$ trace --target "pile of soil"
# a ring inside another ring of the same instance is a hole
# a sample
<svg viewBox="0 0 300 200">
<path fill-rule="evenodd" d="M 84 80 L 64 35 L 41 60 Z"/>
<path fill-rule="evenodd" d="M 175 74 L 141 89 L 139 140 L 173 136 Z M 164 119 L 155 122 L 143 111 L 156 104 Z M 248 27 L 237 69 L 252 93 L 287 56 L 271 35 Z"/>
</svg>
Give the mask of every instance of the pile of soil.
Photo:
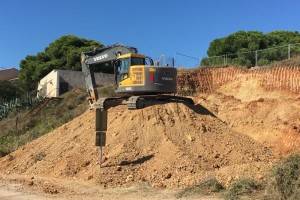
<svg viewBox="0 0 300 200">
<path fill-rule="evenodd" d="M 125 106 L 119 106 L 109 110 L 109 126 L 107 134 L 107 145 L 104 149 L 105 160 L 100 169 L 99 162 L 99 151 L 94 145 L 94 111 L 89 111 L 42 137 L 22 147 L 9 155 L 0 159 L 0 172 L 4 174 L 16 174 L 32 176 L 90 181 L 107 186 L 114 186 L 129 185 L 139 182 L 147 182 L 154 186 L 172 188 L 190 186 L 210 176 L 216 176 L 221 182 L 226 183 L 240 177 L 261 178 L 274 159 L 271 148 L 265 146 L 259 142 L 246 135 L 235 132 L 225 123 L 205 108 L 199 105 L 188 107 L 182 104 L 169 103 L 162 105 L 157 105 L 138 110 L 129 111 Z"/>
<path fill-rule="evenodd" d="M 286 91 L 281 91 L 275 90 L 269 91 L 260 86 L 259 79 L 243 79 L 245 80 L 234 81 L 224 85 L 215 92 L 209 95 L 199 95 L 197 99 L 200 104 L 205 106 L 221 119 L 227 123 L 233 130 L 242 134 L 247 135 L 265 146 L 272 148 L 277 157 L 284 156 L 291 153 L 298 152 L 300 148 L 300 96 Z"/>
</svg>

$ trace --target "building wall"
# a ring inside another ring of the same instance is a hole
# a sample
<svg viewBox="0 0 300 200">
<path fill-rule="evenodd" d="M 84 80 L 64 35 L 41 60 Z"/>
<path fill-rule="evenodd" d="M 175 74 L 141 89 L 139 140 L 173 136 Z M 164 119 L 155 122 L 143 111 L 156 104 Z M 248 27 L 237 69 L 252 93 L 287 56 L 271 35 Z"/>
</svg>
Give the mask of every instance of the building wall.
<svg viewBox="0 0 300 200">
<path fill-rule="evenodd" d="M 69 85 L 70 89 L 77 88 L 85 88 L 85 82 L 83 73 L 79 71 L 63 70 L 58 70 L 59 77 L 59 81 L 62 82 L 67 82 Z M 112 84 L 114 83 L 114 76 L 111 74 L 99 73 L 95 73 L 96 86 L 100 86 Z"/>
<path fill-rule="evenodd" d="M 38 85 L 38 96 L 47 97 L 55 97 L 59 96 L 59 87 L 58 76 L 58 72 L 55 70 L 53 70 L 43 78 L 40 81 Z"/>
<path fill-rule="evenodd" d="M 39 89 L 38 95 L 45 97 L 57 97 L 64 93 L 65 92 L 71 90 L 75 88 L 80 88 L 85 89 L 86 86 L 83 73 L 79 71 L 63 70 L 53 70 L 47 75 L 39 82 L 38 91 Z M 114 75 L 112 74 L 99 73 L 95 73 L 95 77 L 96 83 L 97 86 L 110 85 L 114 83 Z"/>
</svg>

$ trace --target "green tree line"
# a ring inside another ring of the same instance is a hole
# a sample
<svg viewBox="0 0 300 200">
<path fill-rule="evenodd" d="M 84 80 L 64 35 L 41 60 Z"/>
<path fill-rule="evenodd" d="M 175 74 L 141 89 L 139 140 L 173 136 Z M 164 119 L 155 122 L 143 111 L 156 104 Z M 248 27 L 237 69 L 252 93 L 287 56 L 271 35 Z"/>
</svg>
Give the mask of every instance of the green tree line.
<svg viewBox="0 0 300 200">
<path fill-rule="evenodd" d="M 61 37 L 53 42 L 49 44 L 49 46 L 44 49 L 44 51 L 40 52 L 35 55 L 29 55 L 21 61 L 20 66 L 20 71 L 19 78 L 26 90 L 34 90 L 37 86 L 38 81 L 54 69 L 62 69 L 77 70 L 81 70 L 81 65 L 80 60 L 81 52 L 91 50 L 95 48 L 104 46 L 100 42 L 77 37 L 73 35 L 67 35 Z"/>
<path fill-rule="evenodd" d="M 223 59 L 225 58 L 215 56 L 222 56 L 227 54 L 226 58 L 227 63 L 237 65 L 250 66 L 254 66 L 256 63 L 256 58 L 255 51 L 279 46 L 291 44 L 300 43 L 300 33 L 296 31 L 295 32 L 287 31 L 274 31 L 269 33 L 265 33 L 256 31 L 239 31 L 224 37 L 216 39 L 211 42 L 207 51 L 208 57 L 203 58 L 200 65 L 212 65 L 223 64 Z M 263 65 L 268 64 L 274 61 L 286 59 L 288 51 L 287 47 L 285 48 L 277 48 L 271 49 L 264 51 L 259 52 L 258 65 Z M 300 53 L 300 45 L 296 46 L 292 46 L 291 53 Z"/>
</svg>

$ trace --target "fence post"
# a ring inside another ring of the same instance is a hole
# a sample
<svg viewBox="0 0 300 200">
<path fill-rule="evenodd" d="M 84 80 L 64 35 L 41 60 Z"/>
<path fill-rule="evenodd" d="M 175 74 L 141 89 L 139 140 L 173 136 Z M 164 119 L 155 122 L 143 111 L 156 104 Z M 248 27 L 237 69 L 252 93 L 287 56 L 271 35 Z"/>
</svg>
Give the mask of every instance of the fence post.
<svg viewBox="0 0 300 200">
<path fill-rule="evenodd" d="M 257 66 L 258 62 L 258 51 L 256 49 L 255 54 L 255 66 Z"/>
<path fill-rule="evenodd" d="M 292 58 L 291 57 L 291 44 L 288 44 L 288 59 Z"/>
</svg>

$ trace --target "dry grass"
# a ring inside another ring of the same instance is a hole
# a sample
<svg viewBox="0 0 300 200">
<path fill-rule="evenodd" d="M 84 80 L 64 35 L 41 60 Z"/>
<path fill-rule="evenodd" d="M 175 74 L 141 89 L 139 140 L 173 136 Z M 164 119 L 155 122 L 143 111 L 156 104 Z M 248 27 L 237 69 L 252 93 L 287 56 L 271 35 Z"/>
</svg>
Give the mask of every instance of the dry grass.
<svg viewBox="0 0 300 200">
<path fill-rule="evenodd" d="M 300 199 L 300 155 L 291 155 L 280 163 L 274 167 L 271 177 L 266 190 L 266 198 L 268 198 L 284 200 L 288 199 L 293 200 Z"/>
<path fill-rule="evenodd" d="M 49 132 L 62 125 L 83 113 L 88 107 L 86 91 L 77 89 L 66 93 L 62 95 L 60 99 L 54 99 L 50 101 L 40 109 L 38 105 L 30 110 L 24 110 L 19 112 L 11 113 L 9 117 L 5 119 L 0 121 L 0 157 L 4 156 L 11 152 L 15 150 L 20 146 L 25 144 Z M 100 96 L 113 96 L 114 92 L 113 87 L 103 87 L 99 89 Z"/>
<path fill-rule="evenodd" d="M 181 198 L 195 195 L 200 194 L 204 195 L 208 195 L 212 193 L 217 193 L 223 191 L 224 189 L 223 185 L 218 182 L 217 179 L 213 178 L 209 179 L 208 179 L 196 185 L 186 188 L 180 192 L 176 195 L 177 198 Z"/>
</svg>

